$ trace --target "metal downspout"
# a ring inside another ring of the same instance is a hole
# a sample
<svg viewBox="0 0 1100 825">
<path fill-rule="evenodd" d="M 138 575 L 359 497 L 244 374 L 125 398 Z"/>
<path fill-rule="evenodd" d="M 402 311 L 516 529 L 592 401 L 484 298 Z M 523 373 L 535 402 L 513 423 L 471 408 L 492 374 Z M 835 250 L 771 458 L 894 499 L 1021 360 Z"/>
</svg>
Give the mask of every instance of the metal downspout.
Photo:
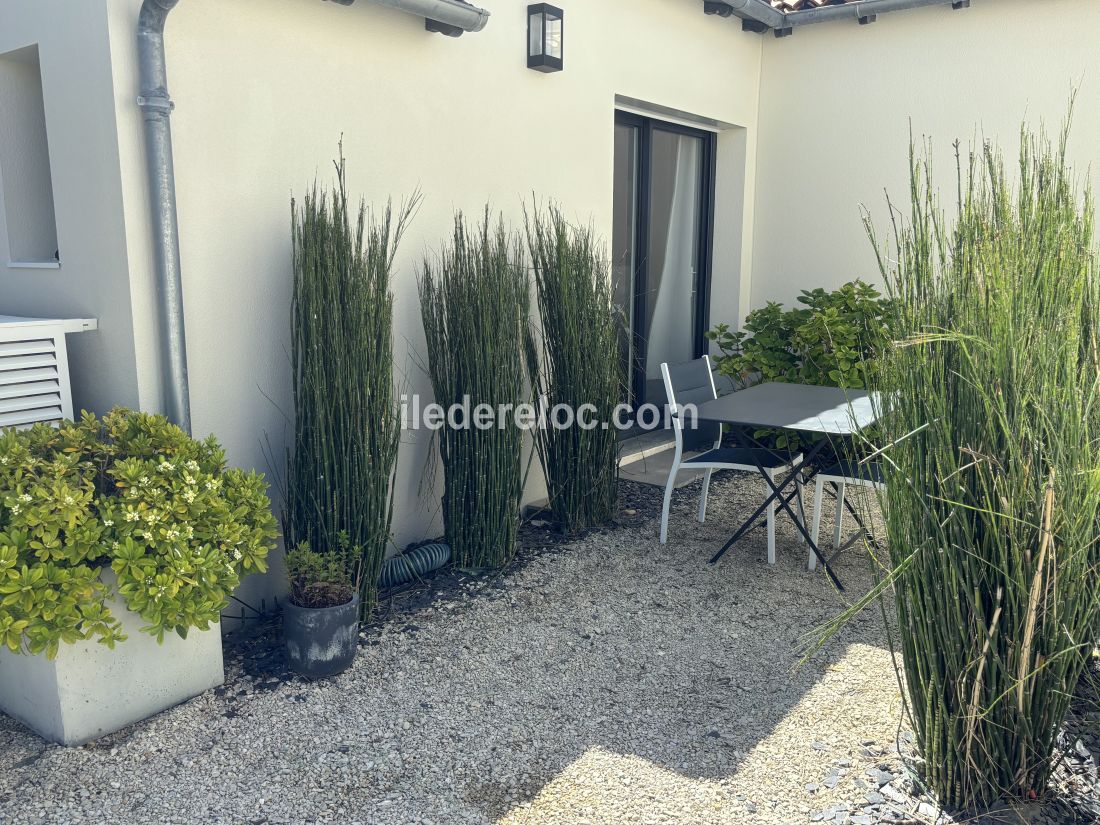
<svg viewBox="0 0 1100 825">
<path fill-rule="evenodd" d="M 174 106 L 168 94 L 164 34 L 165 21 L 179 0 L 144 0 L 139 14 L 138 49 L 140 92 L 137 102 L 143 113 L 157 282 L 158 301 L 160 316 L 162 387 L 164 410 L 169 419 L 190 435 L 191 423 L 179 239 L 170 115 Z"/>
</svg>

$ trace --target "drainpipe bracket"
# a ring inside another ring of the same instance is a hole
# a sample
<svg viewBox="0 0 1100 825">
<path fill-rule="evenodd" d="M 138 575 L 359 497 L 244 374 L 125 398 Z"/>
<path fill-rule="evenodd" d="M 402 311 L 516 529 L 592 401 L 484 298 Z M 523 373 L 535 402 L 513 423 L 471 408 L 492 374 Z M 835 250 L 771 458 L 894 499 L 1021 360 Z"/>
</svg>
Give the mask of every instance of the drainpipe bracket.
<svg viewBox="0 0 1100 825">
<path fill-rule="evenodd" d="M 144 110 L 149 110 L 154 113 L 161 114 L 170 114 L 175 109 L 175 104 L 167 94 L 160 94 L 154 93 L 147 95 L 139 95 L 137 98 L 137 105 Z"/>
<path fill-rule="evenodd" d="M 465 30 L 459 27 L 440 22 L 426 17 L 425 22 L 425 30 L 432 33 L 438 33 L 450 37 L 456 38 L 461 36 Z"/>
</svg>

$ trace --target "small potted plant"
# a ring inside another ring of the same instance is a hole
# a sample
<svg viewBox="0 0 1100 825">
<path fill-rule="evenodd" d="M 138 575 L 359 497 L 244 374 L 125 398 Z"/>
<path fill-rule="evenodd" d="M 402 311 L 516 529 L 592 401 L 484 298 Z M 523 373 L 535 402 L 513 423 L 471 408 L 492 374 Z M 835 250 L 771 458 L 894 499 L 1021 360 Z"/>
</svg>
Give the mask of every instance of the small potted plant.
<svg viewBox="0 0 1100 825">
<path fill-rule="evenodd" d="M 213 437 L 197 441 L 162 417 L 117 409 L 99 419 L 90 413 L 54 428 L 44 424 L 0 433 L 0 708 L 46 738 L 69 746 L 115 731 L 224 682 L 219 615 L 245 573 L 264 571 L 277 533 L 262 475 L 226 468 L 224 454 Z"/>
<path fill-rule="evenodd" d="M 361 580 L 363 554 L 360 548 L 352 546 L 342 533 L 334 546 L 326 552 L 315 551 L 306 541 L 286 551 L 286 565 L 290 587 L 289 598 L 283 609 L 283 626 L 289 667 L 297 673 L 311 679 L 325 678 L 343 672 L 352 664 L 357 652 L 360 608 L 359 591 Z"/>
</svg>

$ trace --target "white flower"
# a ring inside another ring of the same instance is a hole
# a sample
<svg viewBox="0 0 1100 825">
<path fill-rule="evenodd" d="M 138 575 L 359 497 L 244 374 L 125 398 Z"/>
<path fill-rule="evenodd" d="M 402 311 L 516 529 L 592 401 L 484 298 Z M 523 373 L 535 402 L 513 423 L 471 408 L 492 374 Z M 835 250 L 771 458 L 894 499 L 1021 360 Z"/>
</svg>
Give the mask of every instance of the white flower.
<svg viewBox="0 0 1100 825">
<path fill-rule="evenodd" d="M 148 476 L 142 476 L 139 480 L 139 484 L 145 485 L 149 484 L 150 480 Z"/>
<path fill-rule="evenodd" d="M 183 497 L 189 504 L 194 502 L 196 495 L 193 490 L 187 490 L 183 495 Z"/>
<path fill-rule="evenodd" d="M 169 472 L 175 469 L 172 463 L 166 461 L 162 461 L 159 466 L 159 470 L 162 472 Z"/>
<path fill-rule="evenodd" d="M 63 500 L 63 503 L 67 506 L 72 506 L 75 502 L 74 498 L 70 495 L 66 495 Z"/>
<path fill-rule="evenodd" d="M 21 512 L 21 508 L 20 505 L 16 504 L 14 505 L 13 505 L 11 509 L 13 514 L 17 515 Z"/>
<path fill-rule="evenodd" d="M 105 527 L 110 527 L 114 526 L 114 521 L 110 519 L 105 519 L 104 518 L 103 523 Z"/>
<path fill-rule="evenodd" d="M 140 513 L 131 510 L 126 512 L 125 517 L 126 521 L 131 522 L 137 522 L 140 518 Z"/>
<path fill-rule="evenodd" d="M 26 503 L 30 503 L 32 501 L 32 497 L 29 493 L 25 493 L 19 496 L 20 500 Z"/>
<path fill-rule="evenodd" d="M 234 553 L 234 559 L 238 561 L 242 559 L 242 554 L 240 550 L 235 548 Z"/>
<path fill-rule="evenodd" d="M 187 468 L 193 472 L 198 472 L 200 468 L 198 462 L 192 459 L 187 461 L 185 465 Z"/>
</svg>

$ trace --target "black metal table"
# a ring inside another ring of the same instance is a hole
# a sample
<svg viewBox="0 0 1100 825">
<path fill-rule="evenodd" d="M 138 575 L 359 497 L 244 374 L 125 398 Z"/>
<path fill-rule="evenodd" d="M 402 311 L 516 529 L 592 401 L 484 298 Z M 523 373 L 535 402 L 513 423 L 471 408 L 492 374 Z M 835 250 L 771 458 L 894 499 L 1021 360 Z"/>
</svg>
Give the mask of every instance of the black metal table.
<svg viewBox="0 0 1100 825">
<path fill-rule="evenodd" d="M 810 473 L 803 481 L 810 481 L 820 470 L 815 461 L 826 446 L 839 440 L 848 441 L 861 430 L 873 424 L 880 416 L 881 405 L 877 394 L 866 391 L 783 383 L 764 383 L 696 405 L 697 422 L 731 425 L 736 438 L 746 442 L 745 429 L 779 429 L 818 436 L 804 456 L 802 465 L 777 484 L 758 466 L 772 492 L 762 505 L 745 521 L 710 561 L 714 564 L 752 527 L 774 500 L 790 515 L 838 590 L 844 589 L 831 566 L 790 506 L 799 489 L 783 494 L 805 469 Z"/>
</svg>

